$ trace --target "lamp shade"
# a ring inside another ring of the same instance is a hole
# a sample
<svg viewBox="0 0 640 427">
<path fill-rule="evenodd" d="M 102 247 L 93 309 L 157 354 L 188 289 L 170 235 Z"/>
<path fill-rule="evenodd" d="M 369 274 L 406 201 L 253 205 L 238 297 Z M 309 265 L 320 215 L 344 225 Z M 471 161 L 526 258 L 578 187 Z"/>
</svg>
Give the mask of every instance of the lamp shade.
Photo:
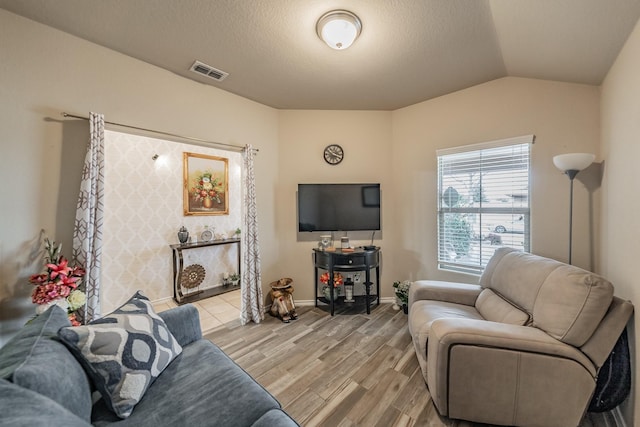
<svg viewBox="0 0 640 427">
<path fill-rule="evenodd" d="M 354 14 L 345 10 L 335 10 L 326 13 L 317 21 L 316 29 L 318 36 L 330 47 L 337 50 L 343 50 L 349 47 L 359 35 L 362 27 L 360 19 Z"/>
<path fill-rule="evenodd" d="M 560 171 L 565 172 L 570 170 L 575 171 L 580 171 L 586 168 L 593 163 L 595 159 L 595 155 L 588 153 L 570 153 L 554 156 L 553 159 L 554 164 Z"/>
</svg>

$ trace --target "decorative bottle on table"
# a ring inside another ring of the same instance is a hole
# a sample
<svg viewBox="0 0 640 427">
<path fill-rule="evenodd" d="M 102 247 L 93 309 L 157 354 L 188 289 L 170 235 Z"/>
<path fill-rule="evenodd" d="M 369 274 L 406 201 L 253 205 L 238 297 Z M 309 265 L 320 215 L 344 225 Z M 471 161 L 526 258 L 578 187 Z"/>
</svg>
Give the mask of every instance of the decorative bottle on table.
<svg viewBox="0 0 640 427">
<path fill-rule="evenodd" d="M 183 226 L 182 226 L 179 231 L 178 234 L 178 239 L 180 243 L 180 244 L 184 244 L 188 241 L 189 237 L 189 233 L 185 227 Z"/>
</svg>

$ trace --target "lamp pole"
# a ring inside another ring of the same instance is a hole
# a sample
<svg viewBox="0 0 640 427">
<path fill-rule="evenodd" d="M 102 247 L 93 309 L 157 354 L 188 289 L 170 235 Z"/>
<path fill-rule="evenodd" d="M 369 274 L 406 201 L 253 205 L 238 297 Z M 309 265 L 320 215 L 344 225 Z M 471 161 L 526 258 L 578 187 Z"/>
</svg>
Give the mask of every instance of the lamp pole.
<svg viewBox="0 0 640 427">
<path fill-rule="evenodd" d="M 586 168 L 593 163 L 596 155 L 587 153 L 570 153 L 554 156 L 553 161 L 554 165 L 570 178 L 570 196 L 569 217 L 569 253 L 568 264 L 572 264 L 572 229 L 573 191 L 574 179 L 578 172 Z"/>
<path fill-rule="evenodd" d="M 580 170 L 572 170 L 574 169 L 565 171 L 565 174 L 569 177 L 570 181 L 570 195 L 569 218 L 569 249 L 568 264 L 572 265 L 572 222 L 573 200 L 573 193 L 574 179 L 577 174 Z"/>
</svg>

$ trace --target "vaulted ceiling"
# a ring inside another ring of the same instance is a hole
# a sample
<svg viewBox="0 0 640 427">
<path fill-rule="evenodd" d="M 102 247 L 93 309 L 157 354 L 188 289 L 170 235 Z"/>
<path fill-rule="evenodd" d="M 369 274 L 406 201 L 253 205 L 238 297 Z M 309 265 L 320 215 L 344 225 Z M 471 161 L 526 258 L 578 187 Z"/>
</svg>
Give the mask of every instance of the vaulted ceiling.
<svg viewBox="0 0 640 427">
<path fill-rule="evenodd" d="M 279 109 L 393 110 L 505 76 L 514 76 L 599 85 L 640 17 L 640 0 L 277 0 L 0 0 L 0 7 L 10 11 L 189 78 Z M 332 9 L 347 9 L 359 16 L 363 24 L 362 34 L 352 47 L 343 51 L 330 50 L 316 35 L 315 26 L 319 16 Z M 196 59 L 230 74 L 219 82 L 188 71 Z M 130 76 L 138 80 L 145 76 Z"/>
</svg>

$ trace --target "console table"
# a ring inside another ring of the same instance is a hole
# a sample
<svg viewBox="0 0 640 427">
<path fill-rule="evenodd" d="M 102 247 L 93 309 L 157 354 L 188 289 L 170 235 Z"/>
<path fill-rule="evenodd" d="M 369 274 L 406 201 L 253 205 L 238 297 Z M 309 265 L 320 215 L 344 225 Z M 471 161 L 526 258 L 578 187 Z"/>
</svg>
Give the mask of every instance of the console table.
<svg viewBox="0 0 640 427">
<path fill-rule="evenodd" d="M 354 250 L 346 251 L 337 248 L 333 251 L 322 250 L 314 248 L 314 276 L 315 298 L 315 306 L 318 307 L 318 301 L 325 302 L 329 304 L 331 315 L 334 315 L 336 304 L 346 304 L 343 297 L 339 297 L 335 295 L 333 284 L 334 272 L 352 272 L 365 271 L 365 277 L 364 285 L 365 289 L 365 296 L 356 296 L 356 301 L 364 300 L 367 314 L 370 314 L 371 303 L 374 299 L 380 305 L 380 277 L 379 268 L 380 248 L 376 247 L 375 249 L 367 250 L 360 248 Z M 318 297 L 318 269 L 322 269 L 327 271 L 329 276 L 329 281 L 327 284 L 331 290 L 328 301 L 323 297 Z M 375 267 L 376 275 L 376 292 L 373 296 L 371 293 L 371 270 Z"/>
<path fill-rule="evenodd" d="M 222 245 L 237 244 L 237 252 L 238 274 L 240 274 L 241 260 L 241 241 L 238 237 L 221 240 L 214 240 L 206 242 L 202 241 L 195 243 L 175 244 L 170 246 L 173 256 L 173 272 L 174 294 L 174 300 L 179 304 L 184 304 L 206 298 L 226 292 L 233 289 L 220 289 L 220 287 L 211 288 L 199 291 L 191 295 L 184 296 L 181 285 L 184 268 L 183 251 L 198 248 L 212 247 Z"/>
</svg>

